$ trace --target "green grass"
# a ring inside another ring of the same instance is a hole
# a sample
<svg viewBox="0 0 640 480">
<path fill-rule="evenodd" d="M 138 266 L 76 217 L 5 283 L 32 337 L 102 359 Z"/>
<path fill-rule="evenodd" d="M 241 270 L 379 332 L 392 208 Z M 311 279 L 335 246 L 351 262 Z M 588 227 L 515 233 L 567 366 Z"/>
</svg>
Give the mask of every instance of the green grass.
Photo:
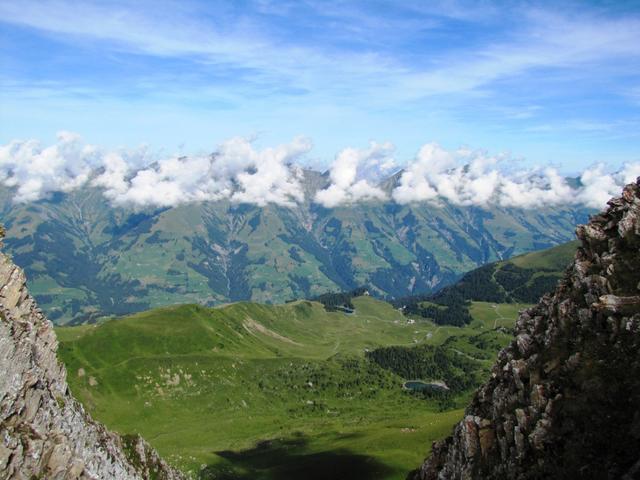
<svg viewBox="0 0 640 480">
<path fill-rule="evenodd" d="M 512 328 L 519 313 L 530 305 L 520 303 L 506 304 L 498 304 L 487 302 L 471 302 L 470 312 L 474 320 L 471 324 L 472 328 L 493 329 L 499 327 Z"/>
<path fill-rule="evenodd" d="M 524 268 L 538 270 L 547 270 L 564 271 L 575 254 L 576 249 L 579 245 L 579 241 L 572 241 L 547 249 L 529 253 L 511 258 L 509 261 L 519 267 Z"/>
<path fill-rule="evenodd" d="M 199 471 L 202 478 L 243 478 L 262 479 L 301 478 L 311 471 L 323 478 L 363 478 L 402 479 L 423 460 L 432 441 L 445 436 L 460 417 L 470 391 L 455 398 L 452 410 L 440 411 L 436 402 L 402 391 L 403 379 L 365 359 L 364 351 L 389 345 L 443 344 L 479 361 L 485 374 L 497 350 L 511 339 L 510 335 L 492 327 L 513 325 L 516 311 L 515 305 L 472 304 L 473 324 L 465 328 L 440 327 L 424 320 L 411 322 L 388 304 L 369 297 L 354 298 L 355 314 L 327 313 L 319 303 L 305 301 L 269 306 L 242 302 L 212 309 L 191 305 L 158 309 L 92 326 L 56 328 L 61 345 L 58 353 L 68 368 L 70 388 L 94 417 L 121 433 L 140 433 L 170 461 L 196 478 Z"/>
</svg>

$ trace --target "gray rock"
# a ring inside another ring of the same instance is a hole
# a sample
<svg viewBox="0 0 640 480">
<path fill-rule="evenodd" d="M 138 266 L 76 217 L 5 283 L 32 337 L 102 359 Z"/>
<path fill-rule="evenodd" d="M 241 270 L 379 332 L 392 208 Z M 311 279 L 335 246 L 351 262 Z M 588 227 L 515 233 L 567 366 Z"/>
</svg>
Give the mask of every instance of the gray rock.
<svg viewBox="0 0 640 480">
<path fill-rule="evenodd" d="M 636 294 L 640 286 L 640 179 L 625 188 L 621 197 L 610 200 L 608 209 L 575 230 L 581 242 L 574 261 L 552 295 L 545 295 L 536 306 L 521 314 L 516 324 L 515 340 L 499 354 L 490 379 L 478 389 L 462 420 L 454 429 L 452 436 L 434 444 L 430 456 L 415 474 L 415 480 L 508 479 L 633 479 L 640 478 L 640 295 Z"/>
<path fill-rule="evenodd" d="M 42 314 L 27 290 L 23 271 L 14 265 L 8 257 L 0 253 L 0 364 L 2 371 L 0 378 L 0 480 L 38 478 L 50 480 L 93 479 L 157 479 L 176 480 L 185 478 L 181 473 L 164 462 L 150 446 L 139 437 L 123 438 L 109 431 L 102 425 L 92 419 L 69 393 L 64 366 L 57 359 L 56 352 L 58 345 L 52 325 Z"/>
</svg>

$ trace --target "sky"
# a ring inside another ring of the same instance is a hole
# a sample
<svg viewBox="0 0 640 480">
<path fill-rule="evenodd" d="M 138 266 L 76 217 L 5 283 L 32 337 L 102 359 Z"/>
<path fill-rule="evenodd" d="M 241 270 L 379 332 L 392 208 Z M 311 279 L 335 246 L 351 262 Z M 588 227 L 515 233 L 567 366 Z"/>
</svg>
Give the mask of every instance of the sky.
<svg viewBox="0 0 640 480">
<path fill-rule="evenodd" d="M 424 143 L 437 142 L 448 148 L 467 146 L 497 153 L 507 152 L 529 164 L 553 164 L 568 172 L 598 161 L 616 165 L 640 159 L 640 2 L 543 2 L 303 1 L 85 1 L 0 1 L 0 142 L 29 137 L 51 142 L 59 130 L 74 131 L 93 143 L 112 147 L 146 145 L 169 152 L 209 151 L 225 139 L 236 136 L 252 137 L 261 145 L 281 144 L 301 134 L 312 139 L 314 146 L 310 161 L 328 164 L 343 147 L 365 147 L 370 140 L 393 143 L 400 161 L 412 158 Z"/>
<path fill-rule="evenodd" d="M 428 174 L 420 164 L 441 150 L 458 159 L 487 157 L 500 160 L 501 169 L 543 170 L 549 167 L 566 176 L 620 171 L 616 185 L 629 176 L 640 156 L 640 2 L 551 2 L 375 1 L 258 0 L 254 1 L 120 1 L 0 0 L 0 145 L 4 145 L 4 177 L 16 183 L 21 170 L 26 198 L 82 180 L 65 176 L 67 170 L 81 171 L 79 164 L 62 166 L 43 180 L 33 166 L 72 150 L 69 158 L 88 160 L 77 149 L 110 148 L 136 164 L 135 156 L 122 149 L 144 149 L 147 156 L 203 155 L 247 140 L 253 161 L 278 149 L 293 149 L 296 162 L 322 169 L 331 167 L 335 188 L 324 196 L 348 200 L 379 195 L 360 181 L 371 164 L 415 172 L 405 178 L 407 192 L 397 198 L 429 197 L 423 180 Z M 297 194 L 285 186 L 285 198 L 295 199 Z M 286 154 L 277 160 L 278 165 L 291 160 Z"/>
</svg>

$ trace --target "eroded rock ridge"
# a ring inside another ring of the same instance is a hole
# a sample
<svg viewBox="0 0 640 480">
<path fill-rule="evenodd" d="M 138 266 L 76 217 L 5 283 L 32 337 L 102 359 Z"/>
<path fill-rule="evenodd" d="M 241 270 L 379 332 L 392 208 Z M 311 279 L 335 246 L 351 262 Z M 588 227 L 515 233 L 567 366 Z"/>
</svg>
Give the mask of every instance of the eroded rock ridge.
<svg viewBox="0 0 640 480">
<path fill-rule="evenodd" d="M 574 260 L 553 294 L 544 296 L 537 305 L 522 313 L 517 322 L 514 341 L 500 353 L 489 380 L 478 389 L 461 422 L 456 425 L 452 436 L 433 445 L 431 455 L 413 477 L 420 480 L 505 479 L 640 479 L 640 179 L 636 183 L 626 186 L 621 197 L 610 201 L 606 210 L 576 230 L 581 243 Z"/>
<path fill-rule="evenodd" d="M 150 446 L 139 436 L 122 437 L 110 432 L 102 425 L 92 420 L 70 393 L 66 380 L 66 371 L 55 355 L 58 345 L 52 325 L 41 312 L 27 291 L 24 273 L 4 254 L 0 254 L 0 479 L 66 479 L 157 479 L 176 480 L 184 478 L 182 474 L 166 464 Z M 0 246 L 2 233 L 0 226 Z"/>
</svg>

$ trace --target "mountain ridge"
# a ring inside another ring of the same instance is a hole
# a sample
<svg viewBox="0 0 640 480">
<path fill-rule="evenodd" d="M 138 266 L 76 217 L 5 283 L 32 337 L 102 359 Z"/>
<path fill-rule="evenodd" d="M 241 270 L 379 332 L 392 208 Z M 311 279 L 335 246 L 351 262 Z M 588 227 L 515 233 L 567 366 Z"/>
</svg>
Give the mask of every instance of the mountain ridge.
<svg viewBox="0 0 640 480">
<path fill-rule="evenodd" d="M 637 380 L 640 375 L 640 297 L 638 293 L 640 274 L 636 266 L 640 263 L 640 180 L 625 187 L 621 197 L 608 201 L 608 208 L 577 229 L 580 244 L 572 264 L 552 294 L 544 296 L 537 305 L 522 313 L 518 319 L 514 340 L 499 355 L 489 380 L 479 388 L 466 410 L 464 419 L 454 427 L 453 435 L 433 445 L 431 455 L 412 477 L 418 480 L 573 478 L 615 478 L 634 479 L 640 476 L 640 389 Z"/>
<path fill-rule="evenodd" d="M 24 272 L 12 263 L 6 255 L 0 252 L 0 363 L 4 367 L 0 379 L 0 475 L 3 479 L 16 478 L 45 478 L 55 480 L 93 479 L 97 478 L 181 480 L 186 477 L 165 463 L 151 447 L 138 435 L 120 436 L 111 432 L 90 417 L 69 391 L 66 368 L 56 357 L 58 342 L 52 325 L 41 312 L 27 290 Z M 0 228 L 0 248 L 2 232 Z"/>
<path fill-rule="evenodd" d="M 455 281 L 460 275 L 484 263 L 569 241 L 575 225 L 586 218 L 588 209 L 568 207 L 533 211 L 496 207 L 492 209 L 423 204 L 403 205 L 378 201 L 330 209 L 308 202 L 293 209 L 271 205 L 260 207 L 226 201 L 186 204 L 174 207 L 136 210 L 108 205 L 98 188 L 85 188 L 32 203 L 13 205 L 7 188 L 0 188 L 0 213 L 7 227 L 7 250 L 28 272 L 31 290 L 52 319 L 57 323 L 80 322 L 176 303 L 195 302 L 211 305 L 238 300 L 279 303 L 292 298 L 312 297 L 329 291 L 349 290 L 365 284 L 383 298 L 396 298 L 418 292 L 429 292 Z M 321 174 L 310 183 L 323 181 Z M 310 192 L 320 187 L 309 184 Z"/>
<path fill-rule="evenodd" d="M 471 302 L 509 303 L 532 304 L 554 287 L 570 263 L 578 243 L 574 241 L 554 247 L 517 256 L 510 259 L 484 265 L 464 274 L 458 281 L 431 294 L 417 295 L 401 298 L 392 302 L 396 308 L 400 308 L 405 314 L 427 318 L 441 325 L 450 325 L 463 326 L 472 320 L 469 307 Z"/>
</svg>

